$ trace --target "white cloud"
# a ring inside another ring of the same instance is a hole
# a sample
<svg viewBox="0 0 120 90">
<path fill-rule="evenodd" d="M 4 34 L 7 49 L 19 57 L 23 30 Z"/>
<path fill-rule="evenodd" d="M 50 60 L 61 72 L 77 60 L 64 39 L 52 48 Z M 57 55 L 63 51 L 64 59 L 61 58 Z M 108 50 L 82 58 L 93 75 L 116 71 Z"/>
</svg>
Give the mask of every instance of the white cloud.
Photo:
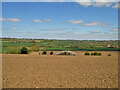
<svg viewBox="0 0 120 90">
<path fill-rule="evenodd" d="M 103 7 L 101 6 L 110 7 L 112 4 L 112 2 L 95 2 L 91 4 L 95 7 Z"/>
<path fill-rule="evenodd" d="M 113 29 L 111 30 L 113 31 L 120 31 L 120 29 L 115 28 Z"/>
<path fill-rule="evenodd" d="M 79 24 L 83 23 L 83 20 L 69 20 L 69 23 L 74 24 Z"/>
<path fill-rule="evenodd" d="M 16 22 L 20 22 L 23 21 L 17 18 L 0 18 L 0 21 L 7 21 Z"/>
<path fill-rule="evenodd" d="M 73 0 L 83 6 L 87 7 L 92 5 L 92 1 L 90 0 L 83 0 L 85 1 L 81 0 Z"/>
<path fill-rule="evenodd" d="M 120 0 L 83 0 L 85 1 L 81 0 L 73 0 L 75 1 L 79 4 L 86 7 L 90 6 L 99 7 L 106 6 L 104 7 L 109 7 L 114 3 L 118 2 Z"/>
<path fill-rule="evenodd" d="M 120 8 L 120 6 L 117 2 L 116 4 L 111 7 L 113 8 Z"/>
<path fill-rule="evenodd" d="M 51 22 L 51 20 L 50 19 L 38 20 L 40 19 L 36 19 L 32 21 L 41 23 L 45 22 Z"/>
<path fill-rule="evenodd" d="M 38 19 L 32 21 L 41 23 L 44 22 Z"/>
<path fill-rule="evenodd" d="M 83 25 L 88 26 L 104 26 L 105 27 L 109 25 L 104 23 L 98 22 L 90 22 Z"/>
</svg>

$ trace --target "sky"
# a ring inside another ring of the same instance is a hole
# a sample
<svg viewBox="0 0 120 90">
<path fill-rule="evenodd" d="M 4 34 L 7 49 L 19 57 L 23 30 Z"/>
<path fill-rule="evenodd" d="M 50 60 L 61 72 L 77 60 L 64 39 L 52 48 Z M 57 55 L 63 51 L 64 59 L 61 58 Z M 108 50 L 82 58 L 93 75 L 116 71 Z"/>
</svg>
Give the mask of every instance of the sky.
<svg viewBox="0 0 120 90">
<path fill-rule="evenodd" d="M 118 30 L 119 32 L 118 25 L 118 10 L 119 10 L 116 2 L 98 2 L 100 3 L 82 2 L 2 2 L 2 16 L 0 19 L 1 22 L 2 20 L 2 37 L 20 38 L 24 38 L 43 39 L 60 39 L 67 40 L 65 39 L 80 40 L 117 40 L 118 38 Z"/>
</svg>

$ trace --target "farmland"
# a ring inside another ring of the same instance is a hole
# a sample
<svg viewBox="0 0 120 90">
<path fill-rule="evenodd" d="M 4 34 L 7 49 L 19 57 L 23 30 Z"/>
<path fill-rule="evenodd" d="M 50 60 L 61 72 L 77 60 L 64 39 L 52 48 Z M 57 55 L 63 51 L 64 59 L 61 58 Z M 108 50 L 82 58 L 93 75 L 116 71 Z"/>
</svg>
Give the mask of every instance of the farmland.
<svg viewBox="0 0 120 90">
<path fill-rule="evenodd" d="M 118 47 L 118 42 L 117 40 L 111 41 L 113 40 L 108 41 L 104 41 L 88 40 L 49 40 L 45 39 L 47 40 L 41 39 L 23 39 L 7 38 L 3 38 L 1 42 L 2 44 L 2 48 L 1 52 L 3 53 L 12 54 L 19 54 L 22 47 L 27 47 L 29 50 L 29 52 L 35 52 L 33 51 L 37 52 L 45 50 L 48 51 L 60 51 L 64 50 L 79 51 L 116 51 L 120 50 L 119 45 Z"/>
<path fill-rule="evenodd" d="M 38 52 L 34 52 L 29 54 L 2 54 L 2 87 L 5 88 L 118 88 L 118 52 L 116 51 L 97 51 L 103 54 L 101 55 L 103 56 L 86 56 L 83 54 L 87 51 L 73 51 L 77 54 L 74 56 L 63 56 L 65 55 L 60 56 L 55 54 L 59 52 L 60 51 L 54 51 L 54 54 L 52 55 L 48 54 L 51 52 L 47 51 L 49 52 L 45 55 L 39 55 Z M 109 52 L 112 56 L 108 56 Z M 90 51 L 88 52 L 92 52 L 94 51 Z"/>
</svg>

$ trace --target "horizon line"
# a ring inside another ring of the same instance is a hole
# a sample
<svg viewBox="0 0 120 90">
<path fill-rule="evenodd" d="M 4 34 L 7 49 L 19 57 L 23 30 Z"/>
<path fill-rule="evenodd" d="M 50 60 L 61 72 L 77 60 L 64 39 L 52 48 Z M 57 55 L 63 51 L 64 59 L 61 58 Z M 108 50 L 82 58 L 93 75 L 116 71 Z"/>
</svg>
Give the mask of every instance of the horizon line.
<svg viewBox="0 0 120 90">
<path fill-rule="evenodd" d="M 85 40 L 98 41 L 119 41 L 119 39 L 95 39 L 97 40 L 93 39 L 53 39 L 47 38 L 49 39 L 41 38 L 23 38 L 11 37 L 0 37 L 0 39 L 26 39 L 39 40 Z"/>
</svg>

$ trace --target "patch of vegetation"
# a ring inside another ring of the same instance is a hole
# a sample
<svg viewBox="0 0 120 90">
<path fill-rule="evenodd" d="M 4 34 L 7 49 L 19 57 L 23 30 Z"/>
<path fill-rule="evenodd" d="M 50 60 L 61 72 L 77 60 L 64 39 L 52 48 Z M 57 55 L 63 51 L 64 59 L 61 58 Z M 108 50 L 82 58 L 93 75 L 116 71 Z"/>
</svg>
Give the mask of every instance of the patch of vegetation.
<svg viewBox="0 0 120 90">
<path fill-rule="evenodd" d="M 29 53 L 27 48 L 25 47 L 24 46 L 21 50 L 21 54 L 28 54 Z"/>
<path fill-rule="evenodd" d="M 77 54 L 71 51 L 61 51 L 56 54 L 58 55 L 70 55 L 75 56 Z"/>
<path fill-rule="evenodd" d="M 0 42 L 2 42 L 2 48 L 2 53 L 8 53 L 8 54 L 12 53 L 17 54 L 21 53 L 21 48 L 24 47 L 28 48 L 30 52 L 39 52 L 40 50 L 49 51 L 70 51 L 68 50 L 73 51 L 120 51 L 120 46 L 118 46 L 118 40 L 103 41 L 91 40 L 49 40 L 45 39 L 47 40 L 41 39 L 25 39 L 9 38 L 2 38 L 2 41 L 1 40 Z M 96 55 L 96 53 L 91 53 L 91 55 Z M 108 46 L 110 46 L 113 48 L 108 48 Z"/>
<path fill-rule="evenodd" d="M 52 52 L 51 50 L 50 55 L 53 55 L 53 51 Z"/>
<path fill-rule="evenodd" d="M 2 53 L 9 54 L 20 54 L 21 52 L 21 47 L 5 47 L 3 51 L 3 47 L 2 49 Z"/>
<path fill-rule="evenodd" d="M 97 53 L 98 57 L 99 56 L 103 55 L 101 53 Z"/>
<path fill-rule="evenodd" d="M 99 53 L 95 52 L 92 54 L 96 55 Z"/>
<path fill-rule="evenodd" d="M 32 52 L 36 52 L 40 51 L 40 48 L 38 47 L 33 46 L 31 47 L 30 48 L 31 53 Z"/>
<path fill-rule="evenodd" d="M 70 54 L 68 52 L 64 52 L 63 55 L 65 55 Z"/>
<path fill-rule="evenodd" d="M 91 53 L 91 55 L 94 55 L 94 53 Z"/>
<path fill-rule="evenodd" d="M 86 52 L 85 55 L 85 56 L 88 55 L 89 57 L 90 53 Z"/>
<path fill-rule="evenodd" d="M 97 56 L 101 56 L 103 54 L 95 52 L 94 53 L 90 53 L 86 52 L 85 55 Z"/>
<path fill-rule="evenodd" d="M 108 56 L 111 56 L 111 54 L 108 54 Z"/>
<path fill-rule="evenodd" d="M 47 51 L 43 51 L 42 54 L 42 55 L 46 55 L 47 53 Z"/>
</svg>

